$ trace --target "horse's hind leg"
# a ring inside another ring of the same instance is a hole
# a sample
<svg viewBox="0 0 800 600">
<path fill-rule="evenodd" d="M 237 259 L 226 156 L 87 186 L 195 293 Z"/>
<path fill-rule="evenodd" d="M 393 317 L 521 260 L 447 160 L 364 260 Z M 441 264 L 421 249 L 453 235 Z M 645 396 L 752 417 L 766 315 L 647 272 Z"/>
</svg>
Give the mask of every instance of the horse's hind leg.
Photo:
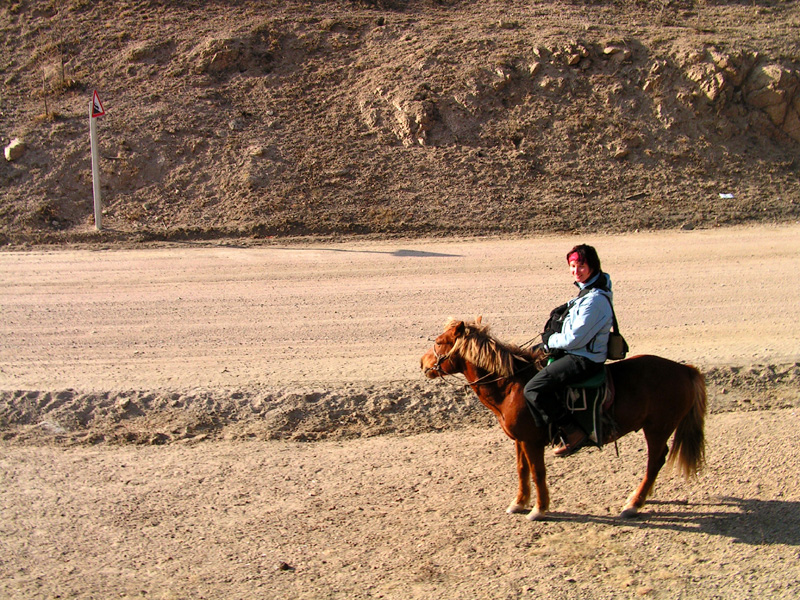
<svg viewBox="0 0 800 600">
<path fill-rule="evenodd" d="M 621 514 L 622 518 L 631 518 L 636 516 L 645 503 L 648 496 L 651 491 L 660 470 L 665 463 L 668 450 L 667 441 L 669 434 L 666 437 L 662 435 L 649 435 L 645 429 L 645 435 L 648 446 L 648 458 L 646 472 L 645 476 L 637 488 L 628 499 L 624 508 Z"/>
<path fill-rule="evenodd" d="M 527 457 L 523 449 L 521 442 L 515 439 L 516 460 L 517 470 L 519 481 L 519 486 L 516 498 L 508 507 L 506 512 L 510 514 L 517 513 L 527 512 L 529 507 L 531 493 L 530 476 L 530 465 Z"/>
</svg>

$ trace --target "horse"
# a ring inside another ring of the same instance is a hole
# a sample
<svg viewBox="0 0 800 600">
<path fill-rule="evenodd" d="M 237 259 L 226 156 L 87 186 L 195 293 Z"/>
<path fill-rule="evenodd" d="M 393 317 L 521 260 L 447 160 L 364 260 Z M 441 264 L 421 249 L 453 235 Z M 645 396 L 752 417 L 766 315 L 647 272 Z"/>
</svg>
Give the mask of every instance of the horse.
<svg viewBox="0 0 800 600">
<path fill-rule="evenodd" d="M 545 449 L 553 440 L 547 427 L 537 426 L 523 395 L 524 386 L 531 377 L 546 364 L 547 354 L 541 347 L 526 349 L 499 341 L 490 334 L 489 327 L 478 320 L 471 322 L 451 319 L 421 359 L 421 368 L 427 378 L 434 379 L 461 373 L 482 403 L 493 412 L 505 434 L 515 441 L 516 461 L 519 485 L 516 497 L 507 509 L 508 513 L 528 513 L 528 520 L 543 521 L 550 507 L 544 455 Z M 648 450 L 646 470 L 643 479 L 627 500 L 621 514 L 622 519 L 635 517 L 644 505 L 659 472 L 665 463 L 676 464 L 687 479 L 696 474 L 704 462 L 705 444 L 704 425 L 707 401 L 704 377 L 695 367 L 652 355 L 639 355 L 606 365 L 607 377 L 612 381 L 615 395 L 610 411 L 614 427 L 608 428 L 601 443 L 609 443 L 633 431 L 643 430 Z M 531 474 L 536 488 L 536 505 L 531 508 Z M 667 442 L 674 431 L 675 436 L 670 450 Z"/>
</svg>

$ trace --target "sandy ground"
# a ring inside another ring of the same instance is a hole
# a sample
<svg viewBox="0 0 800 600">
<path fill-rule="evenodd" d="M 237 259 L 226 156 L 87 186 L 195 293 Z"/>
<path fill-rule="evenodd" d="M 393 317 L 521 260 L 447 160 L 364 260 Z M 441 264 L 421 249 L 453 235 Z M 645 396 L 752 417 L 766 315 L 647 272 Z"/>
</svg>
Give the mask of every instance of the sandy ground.
<svg viewBox="0 0 800 600">
<path fill-rule="evenodd" d="M 534 524 L 503 512 L 515 490 L 512 445 L 463 389 L 420 380 L 419 359 L 448 316 L 484 316 L 500 338 L 521 343 L 536 335 L 549 309 L 573 293 L 562 257 L 577 238 L 551 237 L 519 239 L 209 247 L 191 245 L 125 250 L 73 250 L 0 253 L 0 390 L 2 394 L 0 486 L 0 597 L 17 598 L 527 598 L 719 598 L 790 597 L 800 587 L 800 520 L 797 363 L 800 358 L 800 303 L 791 300 L 790 287 L 800 266 L 800 225 L 607 236 L 592 239 L 615 283 L 617 316 L 634 351 L 686 361 L 728 378 L 711 376 L 707 467 L 693 483 L 665 473 L 641 519 L 621 522 L 616 516 L 645 466 L 642 438 L 634 433 L 614 448 L 586 451 L 569 460 L 548 460 L 554 512 L 551 521 Z"/>
</svg>

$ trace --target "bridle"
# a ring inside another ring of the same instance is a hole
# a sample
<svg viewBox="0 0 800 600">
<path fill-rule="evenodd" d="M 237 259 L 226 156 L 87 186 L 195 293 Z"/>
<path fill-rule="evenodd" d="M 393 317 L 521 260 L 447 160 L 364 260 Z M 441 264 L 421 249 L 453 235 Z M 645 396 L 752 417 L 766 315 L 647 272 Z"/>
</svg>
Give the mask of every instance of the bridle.
<svg viewBox="0 0 800 600">
<path fill-rule="evenodd" d="M 440 354 L 436 349 L 438 342 L 434 340 L 432 351 L 436 359 L 436 361 L 432 367 L 426 368 L 424 372 L 426 375 L 430 372 L 438 373 L 441 378 L 443 378 L 449 374 L 442 371 L 441 366 L 444 361 L 450 358 L 456 347 L 453 347 L 447 354 Z"/>
</svg>

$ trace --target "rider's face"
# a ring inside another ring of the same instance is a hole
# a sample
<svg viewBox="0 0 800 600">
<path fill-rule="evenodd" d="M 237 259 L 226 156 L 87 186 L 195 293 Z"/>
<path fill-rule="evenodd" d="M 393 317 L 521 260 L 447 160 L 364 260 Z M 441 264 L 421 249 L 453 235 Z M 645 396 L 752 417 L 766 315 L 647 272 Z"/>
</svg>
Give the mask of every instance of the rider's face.
<svg viewBox="0 0 800 600">
<path fill-rule="evenodd" d="M 584 283 L 591 277 L 591 270 L 585 262 L 577 261 L 570 261 L 569 264 L 570 272 L 577 283 Z"/>
</svg>

